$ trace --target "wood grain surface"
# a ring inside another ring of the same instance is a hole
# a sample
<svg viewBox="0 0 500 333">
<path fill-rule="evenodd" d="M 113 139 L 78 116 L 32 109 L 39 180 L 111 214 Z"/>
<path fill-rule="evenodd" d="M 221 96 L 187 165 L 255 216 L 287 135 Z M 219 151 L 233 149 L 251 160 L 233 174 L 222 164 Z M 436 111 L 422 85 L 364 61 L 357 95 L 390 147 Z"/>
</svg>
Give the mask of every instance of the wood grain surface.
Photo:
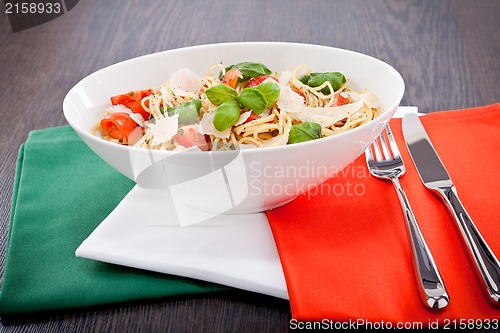
<svg viewBox="0 0 500 333">
<path fill-rule="evenodd" d="M 148 0 L 112 1 L 82 0 L 70 11 L 55 20 L 21 32 L 12 33 L 5 13 L 0 13 L 0 98 L 1 102 L 0 142 L 0 277 L 3 271 L 15 165 L 19 148 L 31 130 L 67 124 L 62 113 L 62 100 L 71 87 L 90 73 L 119 61 L 155 52 L 193 45 L 237 41 L 286 41 L 318 44 L 354 50 L 376 57 L 394 66 L 403 76 L 407 86 L 402 105 L 417 105 L 422 112 L 464 108 L 500 102 L 500 0 L 467 1 L 463 0 L 313 0 L 266 0 L 158 1 Z M 0 324 L 0 332 L 280 332 L 289 332 L 289 302 L 241 291 L 204 298 L 178 299 L 133 304 L 18 319 Z"/>
</svg>

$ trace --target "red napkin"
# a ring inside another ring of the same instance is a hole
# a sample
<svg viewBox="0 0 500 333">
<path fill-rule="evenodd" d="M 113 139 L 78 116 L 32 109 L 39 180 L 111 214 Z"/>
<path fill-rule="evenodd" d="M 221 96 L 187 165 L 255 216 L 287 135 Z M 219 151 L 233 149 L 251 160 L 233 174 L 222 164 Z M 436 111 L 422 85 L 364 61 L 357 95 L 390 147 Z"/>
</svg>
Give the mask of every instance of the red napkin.
<svg viewBox="0 0 500 333">
<path fill-rule="evenodd" d="M 396 193 L 391 182 L 376 179 L 369 174 L 363 154 L 337 176 L 286 205 L 267 212 L 286 278 L 293 318 L 302 321 L 321 321 L 325 319 L 340 321 L 360 320 L 384 322 L 418 321 L 426 325 L 437 323 L 441 325 L 453 324 L 453 320 L 500 319 L 500 307 L 493 306 L 487 299 L 461 237 L 460 230 L 440 199 L 423 186 L 407 150 L 402 134 L 401 119 L 393 119 L 390 124 L 407 169 L 400 181 L 408 197 L 425 239 L 438 266 L 450 297 L 450 304 L 443 310 L 431 310 L 426 308 L 419 299 L 412 266 L 410 245 L 404 219 Z M 500 152 L 500 103 L 482 107 L 428 114 L 420 118 L 454 183 L 463 204 L 495 255 L 500 259 Z"/>
</svg>

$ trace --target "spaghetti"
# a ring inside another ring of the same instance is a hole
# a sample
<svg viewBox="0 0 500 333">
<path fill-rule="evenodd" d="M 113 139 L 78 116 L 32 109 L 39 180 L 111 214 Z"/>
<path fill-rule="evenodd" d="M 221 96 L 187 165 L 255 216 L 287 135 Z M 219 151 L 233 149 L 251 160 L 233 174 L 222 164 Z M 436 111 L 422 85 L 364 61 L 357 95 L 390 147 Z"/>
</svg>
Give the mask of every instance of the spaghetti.
<svg viewBox="0 0 500 333">
<path fill-rule="evenodd" d="M 350 89 L 348 79 L 338 72 L 316 73 L 307 65 L 300 65 L 292 70 L 273 73 L 262 64 L 245 62 L 226 67 L 219 64 L 210 68 L 205 76 L 200 77 L 188 69 L 179 70 L 157 89 L 138 91 L 112 97 L 112 105 L 105 110 L 105 115 L 93 132 L 106 140 L 141 148 L 167 150 L 180 150 L 196 146 L 202 150 L 227 150 L 243 148 L 262 148 L 290 144 L 334 135 L 357 127 L 376 118 L 380 111 L 378 99 L 369 91 L 354 91 Z"/>
</svg>

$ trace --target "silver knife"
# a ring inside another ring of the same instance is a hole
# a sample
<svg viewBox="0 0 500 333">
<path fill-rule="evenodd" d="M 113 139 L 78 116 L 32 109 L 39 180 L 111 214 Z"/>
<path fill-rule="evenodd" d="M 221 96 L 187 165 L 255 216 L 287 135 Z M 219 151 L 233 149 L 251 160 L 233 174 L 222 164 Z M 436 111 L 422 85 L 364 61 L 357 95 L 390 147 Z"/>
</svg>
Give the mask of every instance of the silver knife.
<svg viewBox="0 0 500 333">
<path fill-rule="evenodd" d="M 434 148 L 417 114 L 409 114 L 404 116 L 402 123 L 403 135 L 412 158 L 421 179 L 424 184 L 428 189 L 438 193 L 440 197 L 444 200 L 459 226 L 470 253 L 476 265 L 477 270 L 493 304 L 500 306 L 500 265 L 499 261 L 495 256 L 476 227 L 460 201 L 455 187 L 449 175 Z"/>
</svg>

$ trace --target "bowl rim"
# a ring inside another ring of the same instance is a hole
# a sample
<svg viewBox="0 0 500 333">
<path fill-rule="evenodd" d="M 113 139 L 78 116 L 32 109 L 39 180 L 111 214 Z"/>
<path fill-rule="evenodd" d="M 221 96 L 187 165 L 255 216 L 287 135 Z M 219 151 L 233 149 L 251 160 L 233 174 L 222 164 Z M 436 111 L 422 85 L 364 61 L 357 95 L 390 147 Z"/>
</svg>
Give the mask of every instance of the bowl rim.
<svg viewBox="0 0 500 333">
<path fill-rule="evenodd" d="M 405 90 L 405 83 L 401 74 L 392 66 L 386 62 L 367 54 L 356 51 L 325 45 L 296 42 L 249 41 L 251 42 L 228 42 L 201 44 L 182 47 L 150 53 L 120 61 L 104 67 L 93 72 L 79 80 L 66 94 L 63 101 L 63 114 L 67 122 L 78 134 L 111 148 L 131 152 L 143 152 L 147 151 L 162 156 L 167 156 L 183 152 L 185 150 L 172 151 L 142 148 L 117 144 L 103 139 L 93 135 L 76 123 L 72 121 L 68 114 L 68 106 L 70 95 L 88 80 L 104 71 L 117 66 L 121 66 L 126 63 L 132 63 L 143 60 L 144 58 L 160 56 L 172 53 L 185 52 L 186 50 L 205 49 L 215 47 L 260 46 L 278 45 L 293 47 L 303 47 L 334 50 L 339 52 L 351 54 L 369 59 L 376 62 L 385 67 L 395 75 L 400 84 L 397 97 L 392 104 L 387 106 L 381 113 L 379 117 L 390 110 L 395 110 L 399 105 L 403 97 Z M 276 146 L 263 148 L 231 150 L 232 151 L 200 151 L 196 150 L 190 151 L 190 155 L 207 154 L 232 154 L 236 151 L 246 154 L 262 153 L 264 150 L 272 152 L 284 149 L 290 150 L 294 147 L 300 147 L 307 148 L 307 145 L 317 145 L 318 140 L 310 140 L 312 141 L 301 142 L 297 144 Z M 368 122 L 350 130 L 325 138 L 321 138 L 321 142 L 327 143 L 328 141 L 341 140 L 344 136 L 353 135 L 360 131 L 371 122 Z"/>
</svg>

